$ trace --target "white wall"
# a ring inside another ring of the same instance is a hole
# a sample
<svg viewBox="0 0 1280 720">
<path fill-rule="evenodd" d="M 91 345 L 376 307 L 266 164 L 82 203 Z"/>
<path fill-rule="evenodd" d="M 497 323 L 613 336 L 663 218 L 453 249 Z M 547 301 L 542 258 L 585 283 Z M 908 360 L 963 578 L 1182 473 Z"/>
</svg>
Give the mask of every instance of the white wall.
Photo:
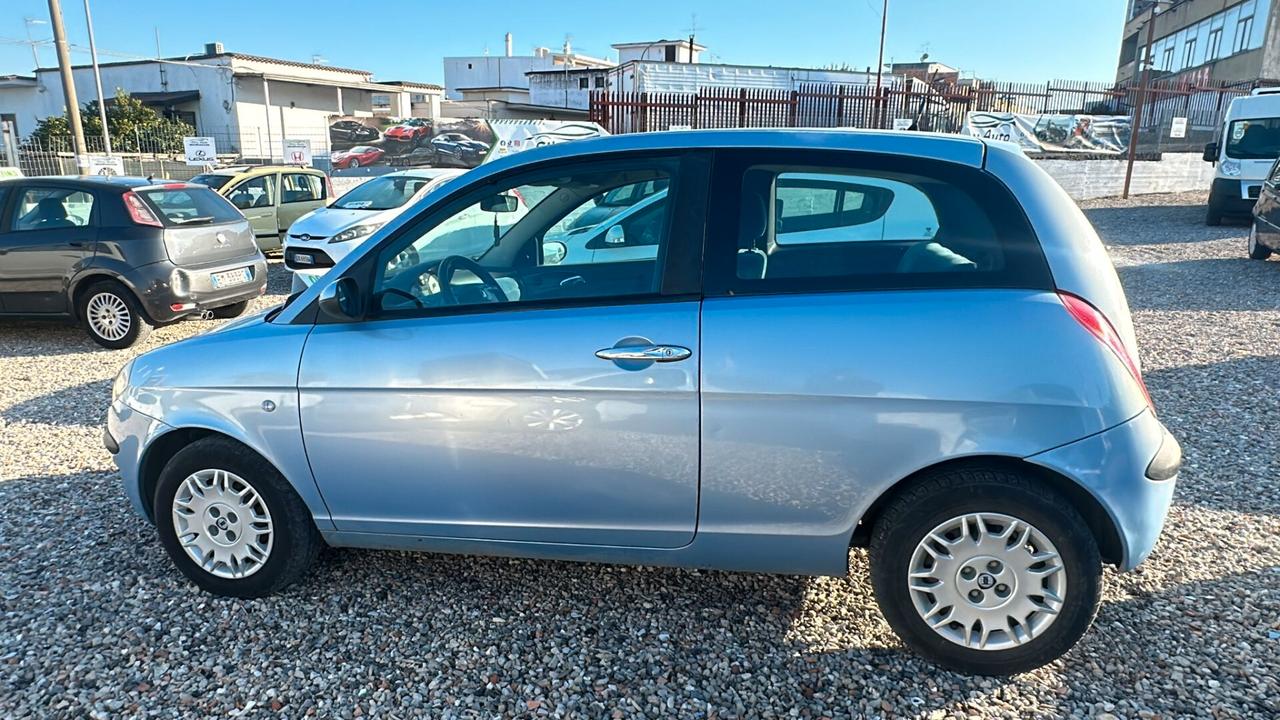
<svg viewBox="0 0 1280 720">
<path fill-rule="evenodd" d="M 581 72 L 571 72 L 567 76 L 562 72 L 537 73 L 529 76 L 529 100 L 530 104 L 554 107 L 565 107 L 586 110 L 589 105 L 589 93 L 594 90 L 604 90 L 603 86 L 597 87 L 597 78 L 605 78 L 608 71 L 600 70 L 589 73 Z M 588 79 L 589 89 L 582 89 L 579 82 L 583 77 Z"/>
<path fill-rule="evenodd" d="M 1129 193 L 1135 195 L 1144 194 L 1195 191 L 1209 191 L 1214 171 L 1212 164 L 1203 161 L 1200 153 L 1164 153 L 1161 160 L 1139 160 L 1135 162 Z M 1116 159 L 1090 160 L 1048 159 L 1035 161 L 1045 170 L 1076 200 L 1118 196 L 1122 194 L 1126 161 L 1121 157 Z"/>
<path fill-rule="evenodd" d="M 463 88 L 479 88 L 502 87 L 529 88 L 527 73 L 534 70 L 552 69 L 554 65 L 553 57 L 548 55 L 544 57 L 524 56 L 491 56 L 449 57 L 444 59 L 445 98 L 456 100 L 463 99 L 459 90 Z"/>
</svg>

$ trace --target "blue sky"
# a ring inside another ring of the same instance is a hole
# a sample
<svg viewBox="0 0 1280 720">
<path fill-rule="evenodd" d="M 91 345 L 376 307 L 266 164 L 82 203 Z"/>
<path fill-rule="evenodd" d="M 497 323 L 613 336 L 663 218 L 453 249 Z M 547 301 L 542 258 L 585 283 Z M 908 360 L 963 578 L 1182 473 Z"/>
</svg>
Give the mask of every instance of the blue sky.
<svg viewBox="0 0 1280 720">
<path fill-rule="evenodd" d="M 228 50 L 305 61 L 318 54 L 331 64 L 374 71 L 376 78 L 442 82 L 441 56 L 502 53 L 504 31 L 513 32 L 516 54 L 528 54 L 535 45 L 559 47 L 570 34 L 575 51 L 600 56 L 611 54 L 610 43 L 686 36 L 696 11 L 697 41 L 708 46 L 712 62 L 814 67 L 841 63 L 861 69 L 876 62 L 881 0 L 669 0 L 572 2 L 541 0 L 474 2 L 310 0 L 221 0 L 195 3 L 166 0 L 91 0 L 101 62 L 156 54 L 155 28 L 159 28 L 162 55 L 198 54 L 206 41 L 222 41 Z M 1076 0 L 1066 3 L 1043 0 L 890 0 L 885 60 L 916 61 L 926 51 L 931 58 L 989 78 L 1016 81 L 1040 81 L 1051 78 L 1110 81 L 1114 76 L 1125 2 L 1121 0 Z M 46 0 L 4 0 L 0 20 L 0 74 L 28 73 L 34 64 L 26 40 L 26 16 L 47 21 L 29 28 L 37 40 L 51 37 Z M 82 0 L 62 0 L 70 42 L 87 46 Z M 43 66 L 55 64 L 53 47 L 40 48 Z M 72 60 L 87 63 L 87 53 L 76 52 Z"/>
</svg>

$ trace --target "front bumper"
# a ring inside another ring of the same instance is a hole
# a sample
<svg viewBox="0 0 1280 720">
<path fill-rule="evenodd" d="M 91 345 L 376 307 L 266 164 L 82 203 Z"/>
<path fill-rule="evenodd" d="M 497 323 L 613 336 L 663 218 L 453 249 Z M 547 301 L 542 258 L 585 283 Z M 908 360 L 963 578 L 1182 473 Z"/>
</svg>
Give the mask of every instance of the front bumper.
<svg viewBox="0 0 1280 720">
<path fill-rule="evenodd" d="M 154 438 L 171 430 L 169 426 L 136 410 L 118 400 L 112 403 L 108 411 L 106 428 L 104 432 L 104 445 L 112 455 L 121 476 L 124 491 L 135 511 L 138 515 L 150 521 L 142 494 L 141 466 L 144 450 Z"/>
<path fill-rule="evenodd" d="M 267 284 L 267 264 L 259 252 L 245 257 L 211 264 L 178 267 L 168 262 L 159 262 L 137 268 L 129 279 L 136 288 L 140 288 L 139 296 L 148 315 L 157 323 L 167 323 L 208 310 L 259 297 L 265 293 Z M 213 288 L 211 277 L 215 273 L 248 267 L 251 275 L 249 282 L 225 288 Z M 175 269 L 183 274 L 185 287 L 175 288 L 171 280 Z"/>
<path fill-rule="evenodd" d="M 1220 178 L 1215 178 L 1212 182 L 1208 204 L 1218 213 L 1228 215 L 1251 215 L 1258 196 L 1261 181 Z"/>
<path fill-rule="evenodd" d="M 1181 464 L 1181 449 L 1173 437 L 1149 410 L 1116 427 L 1070 444 L 1029 457 L 1029 461 L 1050 469 L 1075 480 L 1099 502 L 1111 519 L 1122 544 L 1121 570 L 1132 570 L 1148 556 L 1157 542 L 1172 500 L 1177 473 Z"/>
</svg>

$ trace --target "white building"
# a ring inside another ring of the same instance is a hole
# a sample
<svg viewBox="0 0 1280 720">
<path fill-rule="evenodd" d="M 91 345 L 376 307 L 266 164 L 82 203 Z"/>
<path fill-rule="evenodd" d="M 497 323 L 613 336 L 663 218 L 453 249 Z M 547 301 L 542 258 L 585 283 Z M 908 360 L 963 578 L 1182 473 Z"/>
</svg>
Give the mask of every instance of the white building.
<svg viewBox="0 0 1280 720">
<path fill-rule="evenodd" d="M 370 72 L 224 51 L 221 43 L 209 43 L 202 54 L 174 58 L 100 63 L 104 93 L 110 97 L 120 88 L 165 116 L 181 119 L 195 126 L 198 134 L 215 137 L 219 152 L 237 153 L 250 158 L 281 157 L 284 138 L 311 139 L 314 150 L 328 149 L 328 123 L 332 115 L 375 115 L 438 117 L 441 86 L 406 82 L 380 83 L 373 80 Z M 0 77 L 0 119 L 13 121 L 19 137 L 29 135 L 41 119 L 66 112 L 60 76 L 56 68 L 40 68 L 30 77 Z M 81 104 L 97 99 L 91 65 L 73 67 L 77 96 Z M 382 105 L 375 108 L 375 95 Z"/>
<path fill-rule="evenodd" d="M 444 57 L 445 98 L 466 103 L 496 103 L 522 105 L 531 105 L 529 73 L 538 71 L 607 68 L 614 64 L 608 60 L 575 53 L 567 42 L 563 52 L 554 52 L 545 47 L 536 48 L 533 55 L 517 56 L 512 53 L 512 36 L 508 32 L 504 56 L 481 56 Z"/>
</svg>

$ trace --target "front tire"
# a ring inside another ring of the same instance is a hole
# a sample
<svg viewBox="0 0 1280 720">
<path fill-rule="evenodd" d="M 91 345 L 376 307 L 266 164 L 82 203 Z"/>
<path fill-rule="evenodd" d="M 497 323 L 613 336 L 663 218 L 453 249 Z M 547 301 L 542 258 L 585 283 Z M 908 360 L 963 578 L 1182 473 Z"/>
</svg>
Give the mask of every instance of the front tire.
<svg viewBox="0 0 1280 720">
<path fill-rule="evenodd" d="M 250 301 L 244 300 L 233 304 L 215 308 L 211 310 L 212 317 L 218 319 L 231 319 L 241 316 L 248 308 Z"/>
<path fill-rule="evenodd" d="M 1265 260 L 1271 256 L 1272 250 L 1263 245 L 1259 242 L 1257 230 L 1257 221 L 1253 222 L 1247 240 L 1247 251 L 1249 259 L 1260 260 Z"/>
<path fill-rule="evenodd" d="M 323 544 L 308 509 L 291 486 L 270 463 L 249 448 L 225 437 L 209 437 L 196 441 L 177 453 L 164 467 L 155 492 L 153 510 L 160 541 L 180 571 L 205 591 L 220 595 L 244 598 L 262 597 L 277 592 L 305 575 Z"/>
<path fill-rule="evenodd" d="M 1101 563 L 1096 541 L 1078 511 L 1052 490 L 1018 473 L 996 468 L 975 468 L 931 473 L 890 503 L 875 524 L 870 547 L 872 584 L 883 615 L 909 648 L 929 660 L 959 672 L 987 675 L 1007 675 L 1035 669 L 1059 657 L 1074 645 L 1091 624 L 1099 603 Z"/>
<path fill-rule="evenodd" d="M 152 330 L 152 324 L 131 292 L 117 281 L 103 280 L 90 286 L 78 295 L 77 313 L 90 338 L 103 347 L 109 349 L 123 349 L 145 340 Z"/>
</svg>

